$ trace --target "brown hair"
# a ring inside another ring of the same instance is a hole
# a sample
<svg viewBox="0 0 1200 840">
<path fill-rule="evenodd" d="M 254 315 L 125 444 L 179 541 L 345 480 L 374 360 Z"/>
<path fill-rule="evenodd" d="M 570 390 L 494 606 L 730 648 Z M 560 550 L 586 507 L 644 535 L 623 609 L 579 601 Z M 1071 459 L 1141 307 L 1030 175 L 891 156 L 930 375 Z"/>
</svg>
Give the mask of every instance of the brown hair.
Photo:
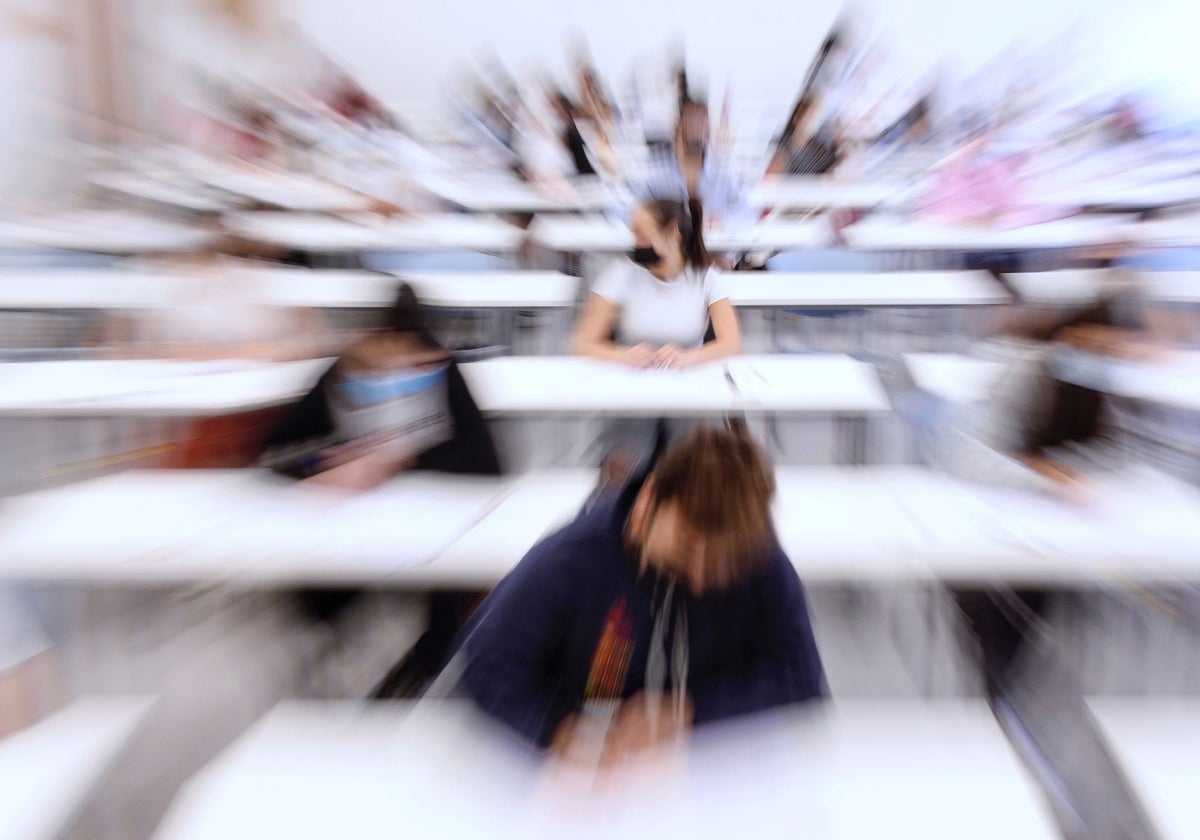
<svg viewBox="0 0 1200 840">
<path fill-rule="evenodd" d="M 669 200 L 655 200 L 644 205 L 661 229 L 673 224 L 677 225 L 681 235 L 681 244 L 683 255 L 687 264 L 695 269 L 707 269 L 713 262 L 707 250 L 703 237 L 703 213 L 702 206 L 698 200 L 693 198 L 689 201 L 687 206 L 677 201 Z"/>
<path fill-rule="evenodd" d="M 762 559 L 772 540 L 770 508 L 775 489 L 773 469 L 762 450 L 744 430 L 698 427 L 679 440 L 658 460 L 652 475 L 655 507 L 669 501 L 676 503 L 680 517 L 700 533 L 720 538 L 732 550 L 728 561 L 737 565 L 734 576 L 751 563 Z"/>
</svg>

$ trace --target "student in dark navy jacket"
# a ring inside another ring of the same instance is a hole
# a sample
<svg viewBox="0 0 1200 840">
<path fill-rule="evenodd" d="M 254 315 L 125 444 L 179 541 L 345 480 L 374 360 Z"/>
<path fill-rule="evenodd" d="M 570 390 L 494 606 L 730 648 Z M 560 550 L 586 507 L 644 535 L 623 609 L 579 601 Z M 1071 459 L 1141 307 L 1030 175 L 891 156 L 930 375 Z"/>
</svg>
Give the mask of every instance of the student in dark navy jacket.
<svg viewBox="0 0 1200 840">
<path fill-rule="evenodd" d="M 776 541 L 769 516 L 775 478 L 762 452 L 743 432 L 700 427 L 674 444 L 643 482 L 593 506 L 572 523 L 536 546 L 482 604 L 461 636 L 462 686 L 481 708 L 538 747 L 574 753 L 583 738 L 591 750 L 611 759 L 675 736 L 696 725 L 817 698 L 824 693 L 823 671 L 809 620 L 804 591 L 796 571 Z"/>
</svg>

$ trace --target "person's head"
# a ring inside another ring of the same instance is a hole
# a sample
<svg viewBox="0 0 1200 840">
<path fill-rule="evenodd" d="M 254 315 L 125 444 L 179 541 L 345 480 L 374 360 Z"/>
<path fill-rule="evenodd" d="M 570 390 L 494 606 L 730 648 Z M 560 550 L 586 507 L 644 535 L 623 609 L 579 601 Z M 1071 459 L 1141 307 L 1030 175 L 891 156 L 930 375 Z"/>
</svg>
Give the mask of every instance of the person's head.
<svg viewBox="0 0 1200 840">
<path fill-rule="evenodd" d="M 550 94 L 549 102 L 553 115 L 564 125 L 573 122 L 576 107 L 569 97 L 561 91 L 555 91 Z"/>
<path fill-rule="evenodd" d="M 705 104 L 695 101 L 686 103 L 681 109 L 680 117 L 676 127 L 675 137 L 676 155 L 681 162 L 699 164 L 703 162 L 707 153 L 711 132 L 709 111 Z"/>
<path fill-rule="evenodd" d="M 397 290 L 396 297 L 388 312 L 383 326 L 364 335 L 347 347 L 339 360 L 338 366 L 342 376 L 379 376 L 409 370 L 419 370 L 439 366 L 447 361 L 448 355 L 437 343 L 428 327 L 423 309 L 411 285 L 403 282 Z"/>
<path fill-rule="evenodd" d="M 688 266 L 700 269 L 708 267 L 711 261 L 703 241 L 701 204 L 694 199 L 687 206 L 672 200 L 656 200 L 643 205 L 636 210 L 631 221 L 631 228 L 634 235 L 634 249 L 630 256 L 633 261 L 646 268 L 662 280 L 676 277 Z"/>
<path fill-rule="evenodd" d="M 676 443 L 661 458 L 635 498 L 626 529 L 626 544 L 636 553 L 642 570 L 678 580 L 694 595 L 730 587 L 766 557 L 774 540 L 770 510 L 775 487 L 773 471 L 762 450 L 744 432 L 699 427 Z"/>
</svg>

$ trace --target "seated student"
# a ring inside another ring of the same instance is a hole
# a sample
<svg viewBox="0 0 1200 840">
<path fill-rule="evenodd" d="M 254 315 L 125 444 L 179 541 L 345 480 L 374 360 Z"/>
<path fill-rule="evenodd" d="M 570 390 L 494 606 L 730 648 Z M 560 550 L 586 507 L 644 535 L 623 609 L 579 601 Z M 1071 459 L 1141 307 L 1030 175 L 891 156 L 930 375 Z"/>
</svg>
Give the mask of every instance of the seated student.
<svg viewBox="0 0 1200 840">
<path fill-rule="evenodd" d="M 606 726 L 602 750 L 609 760 L 680 734 L 690 727 L 820 697 L 824 692 L 823 670 L 808 616 L 804 590 L 793 566 L 776 541 L 769 514 L 775 479 L 763 452 L 742 432 L 698 427 L 666 453 L 643 483 L 631 483 L 618 497 L 591 507 L 572 523 L 534 547 L 485 600 L 461 636 L 462 687 L 481 708 L 537 746 L 576 755 L 601 745 L 578 743 L 597 727 Z"/>
<path fill-rule="evenodd" d="M 711 130 L 709 110 L 705 103 L 688 100 L 682 103 L 671 147 L 651 150 L 644 181 L 631 183 L 631 190 L 644 204 L 659 200 L 670 200 L 682 204 L 697 200 L 704 206 L 711 220 L 716 222 L 732 220 L 751 221 L 753 214 L 747 202 L 747 187 L 723 158 L 711 150 Z"/>
<path fill-rule="evenodd" d="M 631 222 L 635 246 L 628 261 L 616 261 L 601 274 L 571 337 L 571 352 L 599 359 L 618 361 L 636 367 L 684 367 L 730 357 L 740 351 L 740 333 L 737 318 L 719 273 L 714 268 L 704 244 L 702 208 L 697 200 L 687 207 L 675 201 L 659 200 L 644 205 L 635 212 Z M 710 320 L 715 340 L 703 343 Z"/>
<path fill-rule="evenodd" d="M 1103 301 L 1064 320 L 1048 324 L 1033 324 L 973 348 L 975 356 L 1004 364 L 987 401 L 951 409 L 951 418 L 937 429 L 931 460 L 940 468 L 968 480 L 1025 489 L 1073 504 L 1088 499 L 1087 476 L 1117 465 L 1121 453 L 1109 438 L 1104 396 L 1105 356 L 1125 353 L 1130 332 L 1118 325 L 1116 301 Z M 1017 684 L 1017 666 L 1026 638 L 1038 634 L 1050 595 L 1042 589 L 1013 589 L 957 590 L 951 591 L 979 643 L 984 665 L 985 687 L 989 700 L 1007 702 Z"/>
<path fill-rule="evenodd" d="M 497 475 L 502 471 L 490 432 L 454 361 L 429 332 L 416 296 L 408 284 L 400 287 L 385 329 L 368 334 L 350 346 L 309 393 L 291 408 L 268 437 L 263 463 L 278 472 L 317 484 L 360 491 L 375 487 L 405 470 L 428 470 L 464 474 Z M 409 655 L 389 676 L 389 691 L 396 693 L 418 689 L 425 679 L 440 670 L 449 645 L 462 620 L 480 593 L 433 593 L 428 630 Z M 343 590 L 306 592 L 303 600 L 308 617 L 331 625 L 355 600 L 358 593 Z"/>
<path fill-rule="evenodd" d="M 550 107 L 559 130 L 561 143 L 570 156 L 574 167 L 574 174 L 581 176 L 596 175 L 596 170 L 590 159 L 587 146 L 576 122 L 578 108 L 563 92 L 554 92 L 550 98 Z"/>
<path fill-rule="evenodd" d="M 638 368 L 681 368 L 727 358 L 740 351 L 740 328 L 720 274 L 712 265 L 703 240 L 701 206 L 693 200 L 690 210 L 674 201 L 655 201 L 637 209 L 631 222 L 636 244 L 630 261 L 617 260 L 601 274 L 571 337 L 571 352 L 599 359 L 616 361 Z M 662 421 L 651 419 L 625 419 L 608 422 L 604 437 L 603 485 L 619 484 L 649 459 L 660 440 Z M 667 435 L 677 435 L 692 424 L 673 420 Z M 705 343 L 706 331 L 711 327 L 713 339 Z"/>
<path fill-rule="evenodd" d="M 777 143 L 777 149 L 767 170 L 769 175 L 827 175 L 841 162 L 842 152 L 829 126 L 819 124 L 820 108 L 818 99 L 804 96 L 797 102 Z"/>
</svg>

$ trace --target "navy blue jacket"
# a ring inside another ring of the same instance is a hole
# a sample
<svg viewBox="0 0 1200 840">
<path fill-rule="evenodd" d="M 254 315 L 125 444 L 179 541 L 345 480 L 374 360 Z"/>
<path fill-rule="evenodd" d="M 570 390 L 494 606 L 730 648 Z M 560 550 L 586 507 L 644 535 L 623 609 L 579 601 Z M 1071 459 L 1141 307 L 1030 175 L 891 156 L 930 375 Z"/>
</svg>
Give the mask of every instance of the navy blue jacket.
<svg viewBox="0 0 1200 840">
<path fill-rule="evenodd" d="M 636 490 L 632 487 L 617 499 L 601 502 L 533 548 L 484 601 L 459 639 L 464 669 L 462 688 L 481 708 L 539 747 L 547 746 L 561 722 L 590 698 L 628 698 L 643 689 L 654 616 L 663 599 L 664 583 L 651 572 L 639 573 L 637 558 L 624 546 L 623 533 Z M 680 585 L 674 599 L 686 610 L 689 656 L 688 688 L 697 725 L 819 697 L 824 693 L 823 671 L 810 624 L 803 587 L 789 559 L 776 544 L 765 563 L 730 588 L 693 597 Z"/>
</svg>

